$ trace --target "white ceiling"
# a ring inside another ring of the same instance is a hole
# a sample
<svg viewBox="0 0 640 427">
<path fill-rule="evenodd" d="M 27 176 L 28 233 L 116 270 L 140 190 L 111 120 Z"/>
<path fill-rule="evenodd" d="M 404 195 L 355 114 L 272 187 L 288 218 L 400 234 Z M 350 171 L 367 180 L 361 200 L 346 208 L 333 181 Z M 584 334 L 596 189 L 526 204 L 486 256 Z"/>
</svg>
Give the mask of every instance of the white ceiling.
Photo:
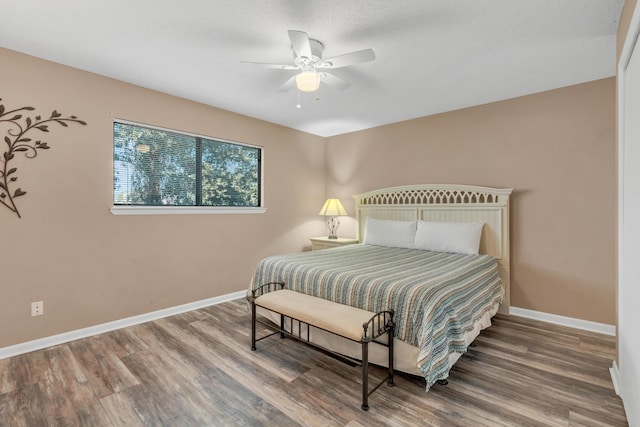
<svg viewBox="0 0 640 427">
<path fill-rule="evenodd" d="M 329 136 L 614 76 L 616 34 L 623 0 L 213 0 L 0 0 L 0 46 L 49 60 L 321 136 Z M 372 47 L 377 60 L 333 71 L 353 85 L 341 93 L 322 84 L 317 101 L 313 95 L 302 94 L 302 109 L 296 109 L 297 92 L 275 93 L 294 72 L 262 68 L 240 63 L 247 61 L 293 64 L 287 29 L 302 30 L 325 45 L 324 58 Z"/>
</svg>

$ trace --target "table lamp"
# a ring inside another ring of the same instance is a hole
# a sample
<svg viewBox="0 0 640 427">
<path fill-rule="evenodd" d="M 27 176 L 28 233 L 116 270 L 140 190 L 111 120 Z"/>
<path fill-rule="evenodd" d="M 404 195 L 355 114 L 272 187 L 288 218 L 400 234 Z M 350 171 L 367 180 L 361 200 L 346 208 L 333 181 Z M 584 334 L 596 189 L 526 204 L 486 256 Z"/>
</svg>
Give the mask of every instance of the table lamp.
<svg viewBox="0 0 640 427">
<path fill-rule="evenodd" d="M 347 213 L 339 199 L 333 198 L 329 198 L 324 204 L 319 214 L 328 217 L 327 222 L 327 226 L 330 231 L 329 239 L 338 239 L 336 231 L 340 223 L 337 217 L 340 216 L 346 216 Z"/>
</svg>

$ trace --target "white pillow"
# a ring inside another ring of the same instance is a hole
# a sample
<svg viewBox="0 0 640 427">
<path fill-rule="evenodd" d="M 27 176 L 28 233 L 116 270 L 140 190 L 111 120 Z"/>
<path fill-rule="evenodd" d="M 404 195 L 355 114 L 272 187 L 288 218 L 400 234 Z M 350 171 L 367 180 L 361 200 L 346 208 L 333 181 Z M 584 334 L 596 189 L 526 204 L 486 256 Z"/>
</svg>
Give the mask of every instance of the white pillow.
<svg viewBox="0 0 640 427">
<path fill-rule="evenodd" d="M 365 223 L 364 244 L 406 248 L 413 248 L 416 231 L 416 221 L 410 221 L 380 220 L 372 218 L 368 218 Z"/>
<path fill-rule="evenodd" d="M 483 225 L 483 223 L 451 222 L 440 222 L 418 221 L 414 245 L 416 249 L 466 254 L 478 254 Z"/>
</svg>

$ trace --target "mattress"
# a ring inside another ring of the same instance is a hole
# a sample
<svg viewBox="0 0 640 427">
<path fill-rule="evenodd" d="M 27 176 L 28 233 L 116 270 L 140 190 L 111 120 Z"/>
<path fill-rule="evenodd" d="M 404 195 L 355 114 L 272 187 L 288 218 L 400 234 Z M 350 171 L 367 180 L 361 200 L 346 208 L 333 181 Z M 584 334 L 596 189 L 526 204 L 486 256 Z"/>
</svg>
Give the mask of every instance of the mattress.
<svg viewBox="0 0 640 427">
<path fill-rule="evenodd" d="M 468 255 L 359 244 L 323 250 L 268 257 L 258 263 L 253 281 L 254 285 L 276 281 L 285 283 L 285 288 L 374 312 L 392 308 L 395 312 L 395 338 L 418 349 L 415 364 L 426 380 L 427 389 L 438 379 L 447 378 L 452 359 L 466 351 L 470 334 L 477 335 L 479 324 L 486 328 L 487 317 L 494 314 L 503 294 L 497 261 L 489 255 Z"/>
</svg>

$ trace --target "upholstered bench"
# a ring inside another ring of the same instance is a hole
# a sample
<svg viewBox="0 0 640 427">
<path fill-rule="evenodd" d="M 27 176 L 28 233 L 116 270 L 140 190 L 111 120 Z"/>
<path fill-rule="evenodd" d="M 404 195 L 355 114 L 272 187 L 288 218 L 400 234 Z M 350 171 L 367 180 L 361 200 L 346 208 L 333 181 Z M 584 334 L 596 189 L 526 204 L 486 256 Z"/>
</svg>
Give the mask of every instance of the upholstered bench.
<svg viewBox="0 0 640 427">
<path fill-rule="evenodd" d="M 257 341 L 279 333 L 281 337 L 290 336 L 299 340 L 345 359 L 359 363 L 361 362 L 347 356 L 333 352 L 312 342 L 310 338 L 310 329 L 315 328 L 320 329 L 362 345 L 362 410 L 369 410 L 368 397 L 386 381 L 389 386 L 393 386 L 393 337 L 394 333 L 393 310 L 386 310 L 376 313 L 345 305 L 286 289 L 283 282 L 265 284 L 253 290 L 247 298 L 251 304 L 252 320 L 251 349 L 255 351 Z M 368 345 L 372 342 L 388 347 L 388 375 L 370 391 L 368 381 Z M 280 315 L 280 325 L 260 320 L 256 315 L 257 306 Z M 276 331 L 260 338 L 256 338 L 256 327 L 257 323 Z M 376 339 L 387 333 L 387 338 L 384 342 Z"/>
</svg>

